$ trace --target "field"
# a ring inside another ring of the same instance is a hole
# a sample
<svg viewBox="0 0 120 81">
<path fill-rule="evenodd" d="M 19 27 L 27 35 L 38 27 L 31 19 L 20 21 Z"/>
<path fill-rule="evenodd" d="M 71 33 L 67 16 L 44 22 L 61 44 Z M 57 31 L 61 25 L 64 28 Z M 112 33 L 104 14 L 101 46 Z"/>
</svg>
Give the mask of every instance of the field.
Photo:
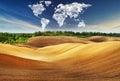
<svg viewBox="0 0 120 81">
<path fill-rule="evenodd" d="M 120 37 L 120 33 L 107 33 L 93 32 L 80 32 L 82 33 L 78 32 L 66 31 L 50 31 L 42 32 L 38 31 L 40 32 L 30 33 L 8 33 L 2 32 L 4 33 L 0 32 L 0 42 L 10 44 L 17 44 L 26 43 L 27 42 L 29 38 L 39 36 L 72 36 L 76 37 L 83 38 L 94 36 L 103 36 L 116 37 Z"/>
<path fill-rule="evenodd" d="M 39 36 L 35 37 L 29 38 L 27 42 L 23 44 L 10 44 L 0 43 L 0 81 L 119 81 L 120 79 L 120 38 L 118 37 L 97 36 L 82 38 L 70 36 Z"/>
</svg>

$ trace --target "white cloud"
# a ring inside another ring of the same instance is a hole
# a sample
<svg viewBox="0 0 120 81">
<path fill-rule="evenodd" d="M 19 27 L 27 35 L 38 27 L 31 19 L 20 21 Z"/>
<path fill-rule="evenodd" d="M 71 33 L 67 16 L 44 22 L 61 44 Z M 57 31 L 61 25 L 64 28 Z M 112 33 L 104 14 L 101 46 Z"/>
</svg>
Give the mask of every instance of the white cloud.
<svg viewBox="0 0 120 81">
<path fill-rule="evenodd" d="M 39 3 L 31 5 L 28 5 L 29 8 L 31 8 L 34 14 L 34 15 L 38 17 L 40 15 L 46 10 L 45 5 L 48 7 L 48 6 L 52 4 L 52 2 L 50 1 L 39 1 Z M 51 21 L 45 18 L 41 18 L 40 23 L 41 21 L 42 27 L 43 32 L 44 30 L 49 23 Z"/>
<path fill-rule="evenodd" d="M 47 7 L 53 3 L 51 1 L 41 1 L 39 3 L 36 4 L 33 4 L 33 5 L 28 5 L 29 8 L 31 8 L 35 16 L 41 15 L 43 13 L 43 11 L 45 11 L 46 9 L 44 5 L 45 4 Z M 43 3 L 45 3 L 43 4 Z"/>
<path fill-rule="evenodd" d="M 43 3 L 45 1 L 40 1 L 40 3 Z"/>
<path fill-rule="evenodd" d="M 6 28 L 12 30 L 14 31 L 12 32 L 22 31 L 20 32 L 24 31 L 25 32 L 34 31 L 32 32 L 36 31 L 41 30 L 41 28 L 37 26 L 27 22 L 13 18 L 7 19 L 9 18 L 1 17 L 0 20 L 1 22 L 0 26 L 4 28 L 0 28 L 0 32 L 2 29 L 2 31 L 6 31 L 10 32 L 12 31 L 6 30 Z M 2 23 L 3 23 L 3 24 L 2 25 Z M 29 31 L 26 31 L 27 30 Z"/>
<path fill-rule="evenodd" d="M 69 17 L 74 19 L 77 23 L 78 22 L 80 23 L 78 25 L 80 28 L 80 25 L 84 25 L 85 27 L 85 23 L 83 22 L 79 22 L 80 21 L 78 18 L 78 17 L 80 14 L 81 13 L 82 13 L 84 8 L 87 8 L 92 5 L 88 4 L 80 3 L 76 2 L 72 2 L 74 3 L 68 4 L 63 5 L 65 4 L 59 4 L 55 9 L 55 11 L 53 15 L 53 18 L 56 20 L 60 27 L 63 26 L 64 22 L 66 19 L 67 18 Z M 38 17 L 40 15 L 46 10 L 45 6 L 46 4 L 46 8 L 47 7 L 53 3 L 50 1 L 40 1 L 39 3 L 31 5 L 28 5 L 32 10 L 33 11 L 34 15 Z M 42 18 L 40 22 L 41 22 L 42 26 L 43 31 L 46 27 L 48 23 L 49 25 L 50 20 L 43 18 Z"/>
<path fill-rule="evenodd" d="M 72 2 L 74 3 L 63 5 L 65 4 L 59 4 L 55 9 L 55 11 L 53 15 L 53 18 L 56 20 L 60 27 L 64 24 L 64 22 L 67 17 L 74 18 L 74 19 L 78 17 L 81 12 L 82 14 L 83 9 L 91 6 L 90 4 L 79 3 L 77 2 Z"/>
<path fill-rule="evenodd" d="M 42 25 L 42 29 L 44 32 L 44 30 L 49 23 L 51 21 L 45 18 L 41 18 L 41 21 L 40 21 Z"/>
<path fill-rule="evenodd" d="M 82 21 L 78 23 L 78 27 L 85 27 L 86 26 L 84 21 Z"/>
<path fill-rule="evenodd" d="M 28 5 L 32 10 L 35 16 L 41 15 L 43 12 L 43 11 L 47 10 L 46 9 L 42 3 L 36 3 L 38 4 Z"/>
<path fill-rule="evenodd" d="M 50 1 L 45 1 L 45 5 L 48 6 L 52 4 L 52 2 Z"/>
</svg>

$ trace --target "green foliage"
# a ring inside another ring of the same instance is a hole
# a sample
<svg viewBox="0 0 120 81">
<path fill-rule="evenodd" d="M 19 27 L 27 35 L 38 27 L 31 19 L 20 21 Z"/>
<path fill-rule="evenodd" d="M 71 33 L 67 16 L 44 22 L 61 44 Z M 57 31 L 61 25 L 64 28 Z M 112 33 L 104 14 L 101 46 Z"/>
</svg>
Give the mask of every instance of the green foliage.
<svg viewBox="0 0 120 81">
<path fill-rule="evenodd" d="M 32 34 L 29 34 L 25 33 L 27 34 L 23 33 L 0 33 L 0 42 L 5 43 L 15 44 L 19 43 L 23 43 L 27 42 L 28 38 L 32 37 Z"/>
<path fill-rule="evenodd" d="M 64 31 L 50 31 L 42 32 L 38 31 L 40 32 L 36 32 L 35 31 L 34 36 L 75 36 L 85 38 L 83 37 L 97 36 L 109 36 L 116 37 L 120 37 L 120 33 L 107 33 L 93 32 L 80 32 L 82 33 L 78 32 L 66 31 L 62 32 Z"/>
<path fill-rule="evenodd" d="M 93 32 L 80 32 L 82 33 L 78 32 L 66 31 L 62 32 L 64 31 L 50 31 L 42 32 L 38 31 L 40 32 L 30 33 L 0 33 L 0 42 L 5 43 L 15 44 L 20 43 L 26 43 L 27 41 L 30 37 L 41 36 L 75 36 L 83 38 L 93 36 L 107 36 L 116 37 L 120 37 L 120 33 L 107 33 Z"/>
</svg>

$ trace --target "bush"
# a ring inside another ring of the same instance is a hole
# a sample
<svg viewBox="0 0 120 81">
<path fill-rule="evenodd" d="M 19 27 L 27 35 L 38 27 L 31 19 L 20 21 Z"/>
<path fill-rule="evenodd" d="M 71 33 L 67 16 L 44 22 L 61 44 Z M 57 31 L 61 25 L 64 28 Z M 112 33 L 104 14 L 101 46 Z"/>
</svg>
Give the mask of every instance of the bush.
<svg viewBox="0 0 120 81">
<path fill-rule="evenodd" d="M 109 36 L 116 37 L 120 37 L 120 33 L 107 33 L 93 32 L 80 32 L 82 33 L 78 32 L 66 31 L 62 32 L 64 31 L 50 31 L 42 32 L 38 31 L 40 32 L 30 33 L 0 33 L 0 42 L 5 43 L 15 44 L 20 43 L 26 43 L 27 41 L 30 37 L 41 36 L 75 36 L 83 38 L 93 36 Z"/>
</svg>

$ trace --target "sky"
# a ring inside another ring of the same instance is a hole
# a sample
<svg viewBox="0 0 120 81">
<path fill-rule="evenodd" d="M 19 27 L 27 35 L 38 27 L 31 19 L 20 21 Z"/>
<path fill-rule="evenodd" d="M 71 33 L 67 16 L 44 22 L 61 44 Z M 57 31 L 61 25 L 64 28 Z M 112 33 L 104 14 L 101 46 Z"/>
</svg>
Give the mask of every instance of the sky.
<svg viewBox="0 0 120 81">
<path fill-rule="evenodd" d="M 107 32 L 107 33 L 111 32 L 120 33 L 120 0 L 0 0 L 0 32 L 22 33 L 27 33 L 39 31 L 66 31 L 85 32 Z"/>
</svg>

